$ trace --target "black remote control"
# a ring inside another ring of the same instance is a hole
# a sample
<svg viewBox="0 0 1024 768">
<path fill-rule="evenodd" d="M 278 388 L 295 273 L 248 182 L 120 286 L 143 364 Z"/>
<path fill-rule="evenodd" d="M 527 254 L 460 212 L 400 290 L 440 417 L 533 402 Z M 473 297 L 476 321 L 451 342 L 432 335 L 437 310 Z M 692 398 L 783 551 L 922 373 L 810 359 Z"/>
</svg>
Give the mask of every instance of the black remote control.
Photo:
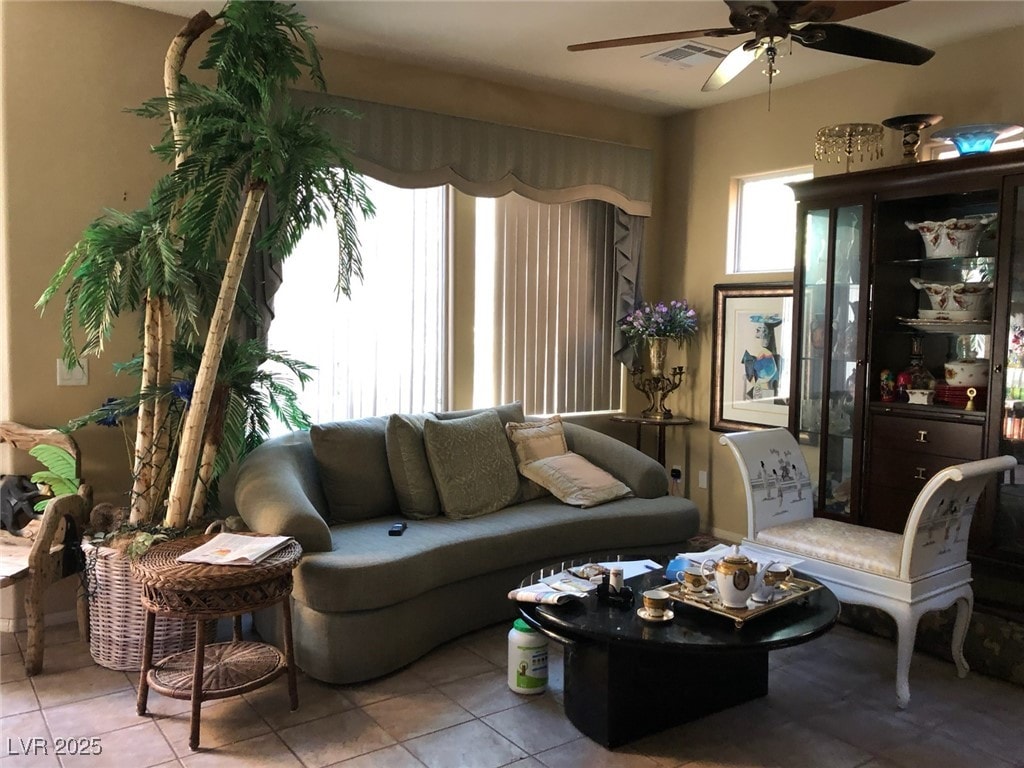
<svg viewBox="0 0 1024 768">
<path fill-rule="evenodd" d="M 389 536 L 401 536 L 407 528 L 407 524 L 405 522 L 401 522 L 393 525 L 389 528 L 388 533 Z"/>
</svg>

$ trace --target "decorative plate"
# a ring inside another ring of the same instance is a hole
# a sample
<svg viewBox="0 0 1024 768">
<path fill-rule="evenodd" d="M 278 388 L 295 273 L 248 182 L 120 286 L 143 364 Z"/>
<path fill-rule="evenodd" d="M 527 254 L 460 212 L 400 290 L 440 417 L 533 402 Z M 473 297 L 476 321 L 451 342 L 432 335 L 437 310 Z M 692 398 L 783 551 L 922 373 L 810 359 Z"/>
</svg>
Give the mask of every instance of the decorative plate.
<svg viewBox="0 0 1024 768">
<path fill-rule="evenodd" d="M 986 335 L 991 333 L 991 324 L 987 321 L 976 321 L 934 320 L 916 318 L 896 317 L 899 322 L 920 331 L 928 333 L 940 333 L 964 335 L 975 335 L 982 334 Z"/>
</svg>

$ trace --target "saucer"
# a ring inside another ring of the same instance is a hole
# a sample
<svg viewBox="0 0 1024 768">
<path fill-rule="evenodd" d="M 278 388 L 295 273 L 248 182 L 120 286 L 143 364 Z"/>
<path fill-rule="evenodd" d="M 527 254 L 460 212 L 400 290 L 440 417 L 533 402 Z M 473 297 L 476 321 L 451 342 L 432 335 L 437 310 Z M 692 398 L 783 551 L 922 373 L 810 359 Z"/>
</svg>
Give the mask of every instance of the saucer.
<svg viewBox="0 0 1024 768">
<path fill-rule="evenodd" d="M 674 612 L 670 609 L 665 610 L 661 617 L 656 618 L 649 615 L 646 608 L 640 607 L 637 611 L 637 615 L 643 620 L 654 623 L 662 623 L 672 621 L 674 618 Z"/>
</svg>

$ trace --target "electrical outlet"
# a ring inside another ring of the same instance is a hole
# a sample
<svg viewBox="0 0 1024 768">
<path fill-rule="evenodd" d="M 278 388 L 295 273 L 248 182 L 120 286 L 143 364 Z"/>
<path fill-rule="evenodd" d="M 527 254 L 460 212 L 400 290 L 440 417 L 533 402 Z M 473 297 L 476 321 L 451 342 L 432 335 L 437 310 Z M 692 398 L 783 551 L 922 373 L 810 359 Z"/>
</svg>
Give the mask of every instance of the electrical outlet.
<svg viewBox="0 0 1024 768">
<path fill-rule="evenodd" d="M 699 470 L 698 475 L 698 489 L 707 489 L 708 485 L 707 480 L 707 470 Z"/>
<path fill-rule="evenodd" d="M 63 360 L 57 358 L 56 365 L 57 369 L 56 378 L 57 386 L 83 386 L 88 385 L 88 361 L 83 359 L 78 366 L 71 368 L 68 367 Z"/>
</svg>

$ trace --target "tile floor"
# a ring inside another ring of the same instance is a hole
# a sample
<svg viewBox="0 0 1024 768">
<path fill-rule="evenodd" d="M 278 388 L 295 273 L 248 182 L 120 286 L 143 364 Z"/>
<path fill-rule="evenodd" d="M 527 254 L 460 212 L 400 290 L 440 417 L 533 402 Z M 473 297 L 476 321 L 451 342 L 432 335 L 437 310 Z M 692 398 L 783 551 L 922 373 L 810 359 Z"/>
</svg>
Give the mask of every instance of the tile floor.
<svg viewBox="0 0 1024 768">
<path fill-rule="evenodd" d="M 135 716 L 135 676 L 96 667 L 71 624 L 48 630 L 44 674 L 26 680 L 21 662 L 25 635 L 0 635 L 0 743 L 3 747 L 0 766 L 176 767 L 235 766 L 343 766 L 347 768 L 539 768 L 674 768 L 678 766 L 852 768 L 943 768 L 1024 766 L 1024 689 L 975 674 L 959 681 L 951 664 L 918 653 L 912 668 L 910 709 L 894 710 L 894 647 L 888 642 L 841 626 L 811 644 L 773 653 L 769 696 L 608 752 L 581 735 L 562 714 L 562 653 L 552 646 L 550 690 L 542 696 L 523 697 L 510 692 L 505 683 L 506 625 L 489 628 L 443 646 L 402 671 L 369 684 L 327 686 L 299 675 L 300 708 L 289 713 L 284 678 L 245 696 L 205 704 L 200 752 L 188 751 L 188 703 L 150 694 L 150 716 Z M 95 736 L 103 752 L 97 756 L 54 757 L 53 740 Z M 37 736 L 51 754 L 26 755 L 24 748 Z"/>
</svg>

